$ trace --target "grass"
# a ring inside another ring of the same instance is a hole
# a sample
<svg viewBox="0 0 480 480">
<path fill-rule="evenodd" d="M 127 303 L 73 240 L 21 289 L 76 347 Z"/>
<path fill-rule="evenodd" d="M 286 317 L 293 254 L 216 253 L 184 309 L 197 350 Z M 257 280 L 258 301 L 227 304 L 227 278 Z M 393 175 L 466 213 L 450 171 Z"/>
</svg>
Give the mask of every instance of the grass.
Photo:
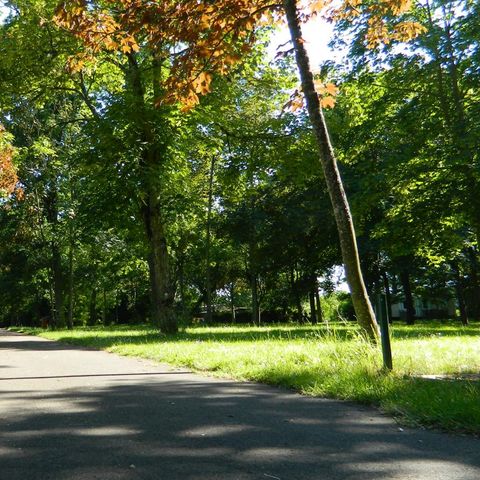
<svg viewBox="0 0 480 480">
<path fill-rule="evenodd" d="M 395 325 L 392 332 L 394 371 L 390 373 L 382 371 L 381 356 L 378 349 L 365 342 L 357 333 L 356 326 L 349 324 L 341 324 L 314 326 L 294 326 L 290 325 L 257 327 L 247 326 L 191 327 L 172 337 L 161 336 L 148 326 L 128 326 L 81 328 L 71 331 L 42 331 L 38 329 L 22 329 L 26 333 L 37 334 L 47 338 L 73 344 L 103 349 L 119 354 L 144 358 L 242 380 L 249 380 L 287 387 L 306 394 L 350 400 L 378 406 L 384 411 L 396 417 L 402 424 L 439 428 L 450 431 L 480 434 L 480 382 L 456 379 L 438 380 L 424 379 L 422 375 L 476 374 L 480 372 L 480 324 L 463 327 L 455 323 L 428 322 L 412 326 Z"/>
</svg>

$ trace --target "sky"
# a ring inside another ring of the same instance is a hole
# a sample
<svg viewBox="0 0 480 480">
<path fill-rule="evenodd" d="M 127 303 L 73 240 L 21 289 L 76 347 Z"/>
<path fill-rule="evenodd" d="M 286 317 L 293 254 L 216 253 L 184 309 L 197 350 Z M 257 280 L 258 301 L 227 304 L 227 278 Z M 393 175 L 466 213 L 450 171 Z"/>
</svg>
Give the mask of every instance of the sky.
<svg viewBox="0 0 480 480">
<path fill-rule="evenodd" d="M 311 67 L 315 69 L 322 63 L 326 61 L 335 59 L 335 52 L 328 47 L 328 43 L 331 41 L 333 34 L 333 25 L 317 17 L 302 26 L 303 37 L 306 43 L 305 44 L 310 60 Z M 274 57 L 278 46 L 286 43 L 291 38 L 287 27 L 285 24 L 273 37 L 269 53 Z M 292 47 L 287 45 L 280 50 L 287 50 Z"/>
</svg>

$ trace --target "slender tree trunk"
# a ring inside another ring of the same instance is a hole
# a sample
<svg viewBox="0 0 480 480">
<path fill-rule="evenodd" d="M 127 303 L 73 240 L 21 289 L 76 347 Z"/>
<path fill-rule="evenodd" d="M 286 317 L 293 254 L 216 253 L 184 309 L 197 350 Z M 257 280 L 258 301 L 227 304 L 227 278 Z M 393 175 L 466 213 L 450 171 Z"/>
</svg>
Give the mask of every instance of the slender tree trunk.
<svg viewBox="0 0 480 480">
<path fill-rule="evenodd" d="M 54 289 L 53 274 L 49 275 L 49 279 L 48 284 L 49 289 L 50 311 L 50 320 L 48 323 L 49 328 L 51 329 L 55 329 L 57 325 L 56 324 L 56 313 L 55 300 Z"/>
<path fill-rule="evenodd" d="M 405 300 L 406 316 L 406 321 L 407 325 L 413 325 L 415 322 L 415 311 L 412 293 L 411 291 L 410 276 L 408 270 L 403 270 L 400 275 L 400 279 L 402 284 L 404 295 Z"/>
<path fill-rule="evenodd" d="M 107 324 L 106 320 L 107 314 L 106 316 L 107 310 L 106 291 L 105 285 L 104 287 L 103 285 L 102 298 L 102 324 L 105 325 Z"/>
<path fill-rule="evenodd" d="M 323 312 L 322 309 L 320 293 L 319 294 L 318 285 L 315 291 L 316 300 L 316 304 L 317 318 L 318 322 L 323 322 L 324 320 Z"/>
<path fill-rule="evenodd" d="M 393 323 L 392 310 L 392 301 L 391 294 L 390 285 L 387 273 L 386 271 L 383 271 L 382 274 L 383 281 L 386 298 L 387 313 L 389 322 L 391 324 Z"/>
<path fill-rule="evenodd" d="M 296 0 L 284 0 L 283 3 L 296 56 L 296 61 L 300 74 L 302 86 L 306 101 L 308 111 L 319 149 L 321 163 L 333 209 L 338 231 L 343 260 L 345 266 L 347 281 L 349 286 L 358 323 L 367 337 L 374 341 L 378 339 L 380 334 L 379 329 L 365 286 L 361 270 L 354 228 L 349 206 L 345 193 L 333 150 L 317 92 L 315 90 L 314 81 L 303 39 L 298 14 Z"/>
<path fill-rule="evenodd" d="M 457 299 L 459 307 L 460 317 L 461 323 L 464 325 L 468 325 L 469 322 L 468 317 L 465 300 L 463 282 L 462 276 L 459 269 L 456 265 L 452 265 L 453 271 L 454 272 L 455 288 Z"/>
<path fill-rule="evenodd" d="M 180 253 L 180 256 L 178 270 L 178 274 L 180 294 L 180 305 L 182 313 L 182 315 L 186 315 L 185 290 L 185 282 L 184 263 L 185 261 L 183 253 Z"/>
<path fill-rule="evenodd" d="M 73 265 L 74 257 L 74 245 L 73 224 L 70 218 L 69 235 L 69 239 L 68 268 L 68 315 L 67 326 L 69 330 L 73 329 L 73 319 L 74 297 L 74 263 Z"/>
<path fill-rule="evenodd" d="M 291 291 L 293 298 L 293 302 L 296 309 L 296 314 L 294 314 L 295 320 L 299 323 L 301 322 L 303 317 L 303 313 L 300 296 L 299 295 L 297 285 L 295 271 L 295 266 L 291 264 L 290 269 L 290 285 Z"/>
<path fill-rule="evenodd" d="M 56 242 L 57 241 L 52 241 L 51 247 L 52 257 L 53 290 L 54 296 L 55 328 L 61 328 L 65 326 L 64 294 L 64 278 L 62 269 L 60 249 Z"/>
<path fill-rule="evenodd" d="M 309 293 L 310 311 L 310 322 L 313 324 L 317 324 L 317 317 L 315 301 L 315 293 L 312 289 Z"/>
<path fill-rule="evenodd" d="M 236 322 L 235 300 L 235 282 L 232 281 L 230 284 L 230 300 L 231 318 L 232 324 L 235 324 Z"/>
<path fill-rule="evenodd" d="M 95 325 L 97 321 L 97 288 L 94 286 L 91 292 L 89 308 L 89 315 L 88 324 L 91 325 Z"/>
<path fill-rule="evenodd" d="M 470 303 L 470 313 L 476 320 L 480 319 L 480 285 L 479 264 L 477 251 L 473 248 L 471 246 L 468 250 L 468 256 L 470 267 L 470 282 L 471 288 L 473 292 L 473 297 Z"/>
<path fill-rule="evenodd" d="M 205 256 L 206 268 L 205 266 L 206 284 L 207 322 L 211 323 L 212 319 L 212 291 L 210 267 L 211 261 L 211 221 L 213 202 L 213 187 L 215 167 L 215 156 L 212 156 L 209 174 L 208 206 L 207 208 L 206 237 L 206 249 Z"/>
<path fill-rule="evenodd" d="M 256 325 L 260 325 L 260 310 L 258 296 L 258 278 L 256 272 L 253 272 L 251 276 L 251 281 L 252 303 L 252 323 Z"/>
<path fill-rule="evenodd" d="M 40 223 L 42 239 L 50 248 L 50 265 L 51 277 L 49 282 L 52 318 L 50 324 L 53 329 L 65 326 L 64 297 L 64 276 L 63 272 L 60 246 L 58 242 L 58 209 L 57 202 L 58 198 L 56 185 L 52 180 L 52 184 L 46 193 L 44 200 L 44 206 L 45 216 L 52 228 L 52 239 L 48 241 L 44 233 L 42 222 Z M 36 204 L 39 206 L 38 199 Z"/>
</svg>

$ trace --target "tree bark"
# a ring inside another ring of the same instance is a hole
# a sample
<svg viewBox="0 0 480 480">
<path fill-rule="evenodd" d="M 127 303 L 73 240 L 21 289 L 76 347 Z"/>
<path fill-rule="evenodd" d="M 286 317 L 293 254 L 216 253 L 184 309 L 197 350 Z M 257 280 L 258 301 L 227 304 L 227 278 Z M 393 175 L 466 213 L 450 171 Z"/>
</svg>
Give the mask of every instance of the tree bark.
<svg viewBox="0 0 480 480">
<path fill-rule="evenodd" d="M 345 266 L 347 282 L 349 286 L 358 323 L 365 335 L 373 341 L 377 341 L 380 335 L 379 327 L 376 321 L 374 312 L 367 294 L 361 270 L 353 222 L 332 146 L 330 140 L 328 131 L 321 107 L 318 95 L 315 89 L 313 76 L 303 41 L 296 0 L 284 0 L 283 4 L 286 15 L 296 57 L 296 61 L 300 74 L 302 87 L 305 97 L 309 116 L 315 135 L 319 149 L 321 163 L 333 209 L 338 231 L 343 261 Z"/>
<path fill-rule="evenodd" d="M 166 334 L 176 333 L 178 330 L 177 322 L 173 307 L 174 297 L 170 276 L 169 255 L 168 257 L 167 243 L 164 231 L 163 220 L 161 215 L 159 203 L 151 193 L 144 209 L 144 220 L 150 252 L 148 260 L 151 291 L 152 313 L 153 324 L 158 327 L 160 331 Z"/>
</svg>

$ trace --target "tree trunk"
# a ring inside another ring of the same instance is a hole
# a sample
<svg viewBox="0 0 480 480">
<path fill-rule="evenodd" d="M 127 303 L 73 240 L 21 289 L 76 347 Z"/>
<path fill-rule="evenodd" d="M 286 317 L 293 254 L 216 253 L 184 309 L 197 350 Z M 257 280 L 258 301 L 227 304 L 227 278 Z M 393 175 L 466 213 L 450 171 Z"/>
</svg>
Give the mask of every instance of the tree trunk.
<svg viewBox="0 0 480 480">
<path fill-rule="evenodd" d="M 321 163 L 333 209 L 338 231 L 343 260 L 345 267 L 347 280 L 351 294 L 357 320 L 364 334 L 373 341 L 377 341 L 380 335 L 379 327 L 376 321 L 373 309 L 369 300 L 362 275 L 353 223 L 348 202 L 345 193 L 333 150 L 317 92 L 315 90 L 313 75 L 310 68 L 309 61 L 304 45 L 297 9 L 296 0 L 283 0 L 284 7 L 295 52 L 297 65 L 300 73 L 302 87 L 305 97 L 310 120 L 312 124 L 319 149 Z"/>
<path fill-rule="evenodd" d="M 406 321 L 407 325 L 413 325 L 415 322 L 415 311 L 412 293 L 411 291 L 410 276 L 408 270 L 403 270 L 400 274 L 400 279 L 402 284 L 404 295 L 405 300 L 406 316 Z"/>
<path fill-rule="evenodd" d="M 179 263 L 178 268 L 178 276 L 180 295 L 180 305 L 181 311 L 183 316 L 186 316 L 186 311 L 185 292 L 185 280 L 184 265 L 185 261 L 183 253 L 180 253 Z"/>
<path fill-rule="evenodd" d="M 44 200 L 44 208 L 46 218 L 51 225 L 52 233 L 52 239 L 47 242 L 42 228 L 42 238 L 50 248 L 50 267 L 51 273 L 50 288 L 51 308 L 52 314 L 51 325 L 52 329 L 65 327 L 64 296 L 64 277 L 62 265 L 61 252 L 59 243 L 58 226 L 58 207 L 57 203 L 58 199 L 57 188 L 56 184 L 52 182 L 52 184 L 46 193 Z"/>
<path fill-rule="evenodd" d="M 206 272 L 206 319 L 208 323 L 212 323 L 212 291 L 210 267 L 211 261 L 211 220 L 213 201 L 213 187 L 215 163 L 215 156 L 212 156 L 209 174 L 209 182 L 208 199 L 207 212 L 206 235 L 206 250 L 205 254 Z"/>
<path fill-rule="evenodd" d="M 296 321 L 301 324 L 303 320 L 303 311 L 302 307 L 301 300 L 298 289 L 297 281 L 295 273 L 295 266 L 290 266 L 290 278 L 291 290 L 293 295 L 294 303 L 296 310 Z"/>
<path fill-rule="evenodd" d="M 318 285 L 315 291 L 316 300 L 316 304 L 317 318 L 318 322 L 323 322 L 324 320 L 323 312 L 322 309 L 320 293 L 319 294 Z"/>
<path fill-rule="evenodd" d="M 309 293 L 310 311 L 310 322 L 313 324 L 317 324 L 317 317 L 315 301 L 315 293 L 312 289 Z"/>
<path fill-rule="evenodd" d="M 54 322 L 56 328 L 61 328 L 65 326 L 64 296 L 64 281 L 61 260 L 61 256 L 59 247 L 56 241 L 52 241 L 51 251 L 52 249 L 52 269 L 53 279 L 54 301 L 54 307 L 55 317 Z"/>
<path fill-rule="evenodd" d="M 383 271 L 382 274 L 383 281 L 386 298 L 387 313 L 389 322 L 391 324 L 393 323 L 392 310 L 392 300 L 391 296 L 390 285 L 387 273 L 386 271 Z"/>
<path fill-rule="evenodd" d="M 230 284 L 230 300 L 231 318 L 232 324 L 235 324 L 236 322 L 235 300 L 235 282 L 232 281 Z"/>
<path fill-rule="evenodd" d="M 174 298 L 174 289 L 171 282 L 168 250 L 161 210 L 161 188 L 159 184 L 159 168 L 162 164 L 164 149 L 157 141 L 148 118 L 145 100 L 145 92 L 140 69 L 134 53 L 127 54 L 129 67 L 126 77 L 126 84 L 133 94 L 134 118 L 141 127 L 140 140 L 144 146 L 140 162 L 142 187 L 146 197 L 145 203 L 142 207 L 142 214 L 149 250 L 148 259 L 150 283 L 151 289 L 150 294 L 152 306 L 152 323 L 159 328 L 161 332 L 168 334 L 178 332 L 177 320 L 173 310 Z M 161 65 L 156 57 L 152 61 L 153 76 L 158 79 L 161 74 Z M 158 88 L 159 82 L 154 81 L 154 89 Z"/>
<path fill-rule="evenodd" d="M 455 265 L 452 266 L 454 274 L 455 286 L 456 295 L 459 307 L 461 324 L 468 325 L 469 322 L 468 317 L 465 300 L 463 283 L 463 279 L 458 267 Z"/>
<path fill-rule="evenodd" d="M 256 273 L 252 273 L 251 278 L 252 305 L 252 323 L 255 325 L 260 325 L 260 312 L 258 296 L 258 279 Z"/>
<path fill-rule="evenodd" d="M 472 301 L 468 303 L 470 303 L 470 309 L 469 309 L 471 316 L 477 320 L 480 320 L 480 284 L 479 265 L 477 252 L 472 246 L 468 250 L 468 256 L 470 267 L 470 282 L 471 288 L 473 292 Z"/>
<path fill-rule="evenodd" d="M 74 256 L 74 243 L 73 226 L 72 219 L 70 219 L 69 234 L 69 243 L 68 264 L 69 262 L 68 271 L 68 315 L 67 326 L 69 330 L 73 329 L 73 319 L 74 297 L 74 268 L 73 264 Z"/>
<path fill-rule="evenodd" d="M 89 314 L 88 325 L 92 326 L 96 324 L 97 320 L 97 306 L 96 301 L 97 295 L 97 291 L 96 287 L 93 287 L 90 298 L 89 310 Z"/>
<path fill-rule="evenodd" d="M 176 333 L 178 330 L 177 322 L 173 307 L 174 298 L 174 294 L 171 283 L 170 274 L 169 259 L 166 240 L 160 208 L 158 201 L 151 195 L 144 209 L 144 219 L 147 237 L 150 250 L 148 261 L 151 291 L 152 315 L 153 324 L 158 327 L 160 331 L 166 334 Z"/>
<path fill-rule="evenodd" d="M 107 307 L 106 294 L 106 290 L 105 286 L 103 286 L 102 297 L 102 324 L 106 326 L 107 320 L 106 321 L 107 316 Z"/>
</svg>

